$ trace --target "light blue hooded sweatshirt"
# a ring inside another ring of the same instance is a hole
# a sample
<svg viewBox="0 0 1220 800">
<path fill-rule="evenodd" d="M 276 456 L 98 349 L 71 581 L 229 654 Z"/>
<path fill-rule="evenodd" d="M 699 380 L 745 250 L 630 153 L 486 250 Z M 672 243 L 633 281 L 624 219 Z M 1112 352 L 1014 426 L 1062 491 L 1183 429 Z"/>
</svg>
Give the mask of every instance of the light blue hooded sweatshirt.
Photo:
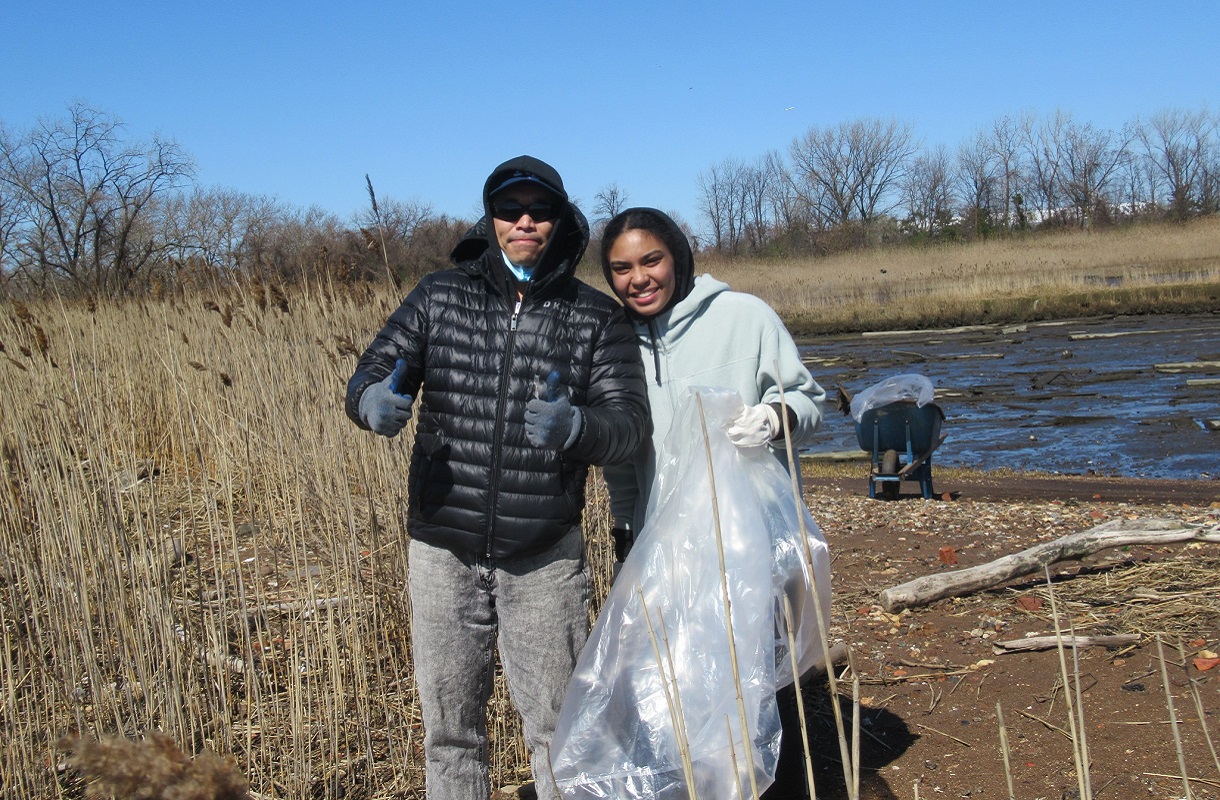
<svg viewBox="0 0 1220 800">
<path fill-rule="evenodd" d="M 791 432 L 794 448 L 807 443 L 821 421 L 825 393 L 802 362 L 796 345 L 778 315 L 764 301 L 752 295 L 731 291 L 727 284 L 705 274 L 691 281 L 679 278 L 677 286 L 690 285 L 690 292 L 667 310 L 649 319 L 632 316 L 645 368 L 653 427 L 652 439 L 642 445 L 631 463 L 605 468 L 615 526 L 640 531 L 656 469 L 656 455 L 671 426 L 674 410 L 681 395 L 692 386 L 724 387 L 736 391 L 747 406 L 763 403 L 779 403 L 782 384 L 785 402 L 797 421 Z M 771 448 L 786 468 L 787 457 L 781 437 L 778 448 Z M 687 253 L 675 258 L 676 270 L 684 261 L 693 271 L 693 261 Z"/>
</svg>

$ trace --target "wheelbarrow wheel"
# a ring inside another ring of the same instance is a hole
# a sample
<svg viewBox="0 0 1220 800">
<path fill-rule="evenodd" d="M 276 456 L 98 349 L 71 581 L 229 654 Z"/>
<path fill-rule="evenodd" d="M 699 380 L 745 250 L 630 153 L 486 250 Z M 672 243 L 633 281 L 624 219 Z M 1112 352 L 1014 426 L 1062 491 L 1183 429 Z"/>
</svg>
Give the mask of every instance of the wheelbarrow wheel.
<svg viewBox="0 0 1220 800">
<path fill-rule="evenodd" d="M 881 461 L 880 474 L 886 476 L 895 476 L 898 472 L 899 453 L 895 450 L 891 449 L 884 452 Z M 886 500 L 897 500 L 900 493 L 900 480 L 888 480 L 881 483 L 881 490 L 882 498 Z"/>
</svg>

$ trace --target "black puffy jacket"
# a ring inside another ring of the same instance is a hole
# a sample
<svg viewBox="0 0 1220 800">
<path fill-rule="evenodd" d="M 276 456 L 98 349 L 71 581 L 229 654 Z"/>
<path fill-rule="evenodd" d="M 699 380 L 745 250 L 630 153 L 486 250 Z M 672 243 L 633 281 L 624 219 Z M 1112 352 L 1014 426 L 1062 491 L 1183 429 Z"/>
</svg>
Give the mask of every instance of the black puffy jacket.
<svg viewBox="0 0 1220 800">
<path fill-rule="evenodd" d="M 517 309 L 515 284 L 504 264 L 487 216 L 465 234 L 452 255 L 456 267 L 425 276 L 413 289 L 362 356 L 348 385 L 346 412 L 360 427 L 359 397 L 368 385 L 386 378 L 399 358 L 406 360 L 407 372 L 397 391 L 416 397 L 417 424 L 408 483 L 408 530 L 412 537 L 434 545 L 496 557 L 523 555 L 548 548 L 581 519 L 588 465 L 625 462 L 649 435 L 649 414 L 637 338 L 617 302 L 572 276 L 588 242 L 588 225 L 576 207 L 569 205 L 556 224 L 552 240 Z M 582 410 L 582 430 L 573 445 L 564 452 L 534 448 L 525 438 L 524 407 L 553 369 L 573 404 Z M 541 172 L 553 186 L 559 179 L 544 163 L 527 158 L 505 162 L 488 180 L 483 199 L 489 209 L 488 190 L 498 185 L 506 168 Z"/>
</svg>

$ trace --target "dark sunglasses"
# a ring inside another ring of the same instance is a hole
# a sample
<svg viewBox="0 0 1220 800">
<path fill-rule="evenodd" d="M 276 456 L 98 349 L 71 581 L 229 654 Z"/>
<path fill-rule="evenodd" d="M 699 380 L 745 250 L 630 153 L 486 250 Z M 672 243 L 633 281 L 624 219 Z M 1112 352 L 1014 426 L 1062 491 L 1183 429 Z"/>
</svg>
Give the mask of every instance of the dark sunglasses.
<svg viewBox="0 0 1220 800">
<path fill-rule="evenodd" d="M 510 200 L 493 201 L 493 216 L 497 219 L 507 222 L 515 222 L 525 214 L 529 215 L 534 222 L 545 222 L 553 220 L 558 212 L 557 204 L 549 201 L 537 201 L 527 204 L 523 204 Z"/>
</svg>

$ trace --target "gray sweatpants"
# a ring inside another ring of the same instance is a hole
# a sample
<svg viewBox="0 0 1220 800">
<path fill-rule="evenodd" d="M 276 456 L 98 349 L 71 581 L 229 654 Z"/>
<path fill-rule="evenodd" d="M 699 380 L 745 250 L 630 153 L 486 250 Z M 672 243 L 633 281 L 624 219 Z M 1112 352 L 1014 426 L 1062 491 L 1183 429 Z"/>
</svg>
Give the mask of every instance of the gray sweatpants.
<svg viewBox="0 0 1220 800">
<path fill-rule="evenodd" d="M 511 699 L 522 718 L 525 738 L 540 800 L 558 798 L 551 783 L 547 752 L 568 683 L 588 633 L 589 582 L 585 569 L 583 533 L 576 525 L 553 547 L 537 555 L 508 559 L 486 559 L 479 554 L 457 553 L 411 540 L 409 547 L 409 580 L 413 658 L 423 717 L 428 800 L 477 800 L 490 797 L 486 711 L 493 689 L 494 646 L 498 648 Z"/>
</svg>

